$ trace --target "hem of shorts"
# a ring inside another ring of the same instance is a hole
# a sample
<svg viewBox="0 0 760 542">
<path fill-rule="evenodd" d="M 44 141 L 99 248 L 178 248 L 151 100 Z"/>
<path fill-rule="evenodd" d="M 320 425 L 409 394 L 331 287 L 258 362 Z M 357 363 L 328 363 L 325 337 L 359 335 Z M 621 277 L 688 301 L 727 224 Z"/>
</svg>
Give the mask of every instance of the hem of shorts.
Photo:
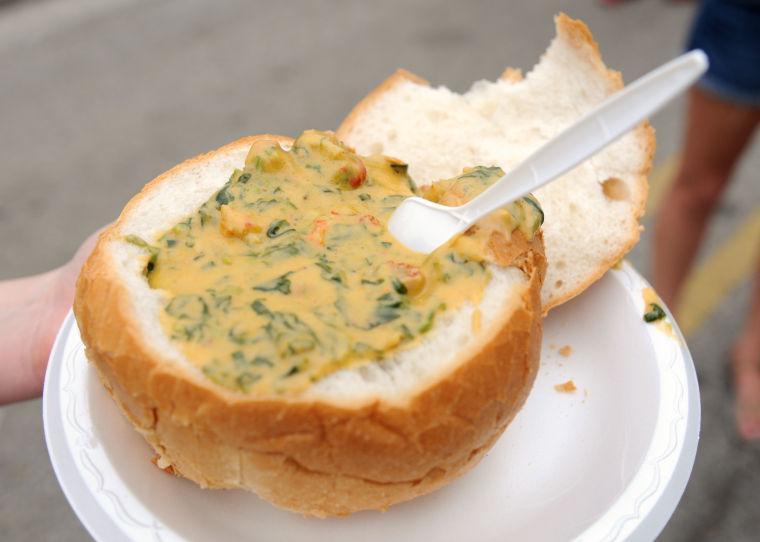
<svg viewBox="0 0 760 542">
<path fill-rule="evenodd" d="M 753 107 L 760 107 L 760 94 L 755 94 L 739 90 L 707 76 L 699 80 L 696 85 L 700 89 L 715 95 L 725 100 L 736 104 Z"/>
</svg>

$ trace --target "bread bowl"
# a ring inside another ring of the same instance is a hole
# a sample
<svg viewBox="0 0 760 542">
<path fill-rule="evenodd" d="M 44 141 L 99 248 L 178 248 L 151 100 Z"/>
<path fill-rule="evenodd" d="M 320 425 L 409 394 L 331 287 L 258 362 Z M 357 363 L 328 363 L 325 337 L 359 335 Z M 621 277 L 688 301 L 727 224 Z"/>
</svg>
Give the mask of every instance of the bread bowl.
<svg viewBox="0 0 760 542">
<path fill-rule="evenodd" d="M 551 209 L 551 286 L 542 289 L 546 267 L 541 229 L 526 238 L 488 247 L 505 260 L 489 264 L 489 280 L 481 298 L 441 312 L 414 347 L 393 347 L 382 361 L 367 360 L 323 373 L 299 388 L 268 393 L 256 388 L 266 380 L 210 378 L 173 344 L 160 317 L 172 301 L 158 288 L 152 288 L 145 274 L 150 249 L 164 234 L 221 192 L 231 175 L 238 181 L 249 150 L 263 142 L 277 142 L 286 151 L 294 142 L 286 137 L 267 135 L 245 138 L 177 166 L 148 184 L 127 206 L 117 222 L 104 233 L 80 277 L 74 309 L 89 359 L 123 412 L 156 452 L 156 465 L 205 487 L 249 489 L 277 506 L 312 516 L 346 515 L 364 509 L 381 509 L 439 488 L 476 465 L 520 409 L 530 389 L 538 367 L 542 313 L 578 294 L 615 262 L 637 241 L 654 143 L 651 129 L 645 124 L 604 153 L 592 166 L 582 166 L 547 194 Z M 557 20 L 558 35 L 540 64 L 520 87 L 521 75 L 509 68 L 495 85 L 481 84 L 467 97 L 456 97 L 444 89 L 428 89 L 423 79 L 402 71 L 361 102 L 337 132 L 368 154 L 378 150 L 402 157 L 423 183 L 460 174 L 462 165 L 508 166 L 622 85 L 619 74 L 606 70 L 586 26 L 561 15 Z M 568 95 L 543 113 L 549 94 L 571 70 L 585 75 L 565 89 Z M 258 226 L 229 214 L 227 236 L 248 235 Z M 497 124 L 527 104 L 531 107 L 517 115 L 515 132 L 500 130 Z M 439 106 L 448 107 L 457 126 L 440 125 Z M 398 105 L 406 92 L 412 110 L 383 107 L 385 97 Z M 509 149 L 508 159 L 493 152 L 494 146 Z M 525 96 L 538 88 L 540 100 Z M 575 180 L 581 183 L 577 194 L 571 189 Z M 392 122 L 381 113 L 392 110 Z"/>
<path fill-rule="evenodd" d="M 150 272 L 161 273 L 162 255 L 155 262 L 147 247 L 169 242 L 166 233 L 209 201 L 218 203 L 225 187 L 238 187 L 248 152 L 263 145 L 282 153 L 294 144 L 289 138 L 268 135 L 245 138 L 179 165 L 147 184 L 128 204 L 117 221 L 104 232 L 79 277 L 74 310 L 88 357 L 119 407 L 156 452 L 156 465 L 208 488 L 241 488 L 251 490 L 275 505 L 311 516 L 346 515 L 363 509 L 380 509 L 434 490 L 472 468 L 496 440 L 524 402 L 537 371 L 541 330 L 540 287 L 545 267 L 540 228 L 525 237 L 516 223 L 503 231 L 515 241 L 489 248 L 506 265 L 483 263 L 489 274 L 481 296 L 441 311 L 410 347 L 390 346 L 382 360 L 365 359 L 331 371 L 300 387 L 259 390 L 211 378 L 190 361 L 162 321 L 173 300 L 165 289 L 150 287 Z M 219 235 L 215 242 L 245 246 L 251 239 Z M 165 288 L 180 288 L 182 272 L 170 279 Z M 221 229 L 223 204 L 211 209 Z M 300 210 L 290 217 L 296 223 Z"/>
</svg>

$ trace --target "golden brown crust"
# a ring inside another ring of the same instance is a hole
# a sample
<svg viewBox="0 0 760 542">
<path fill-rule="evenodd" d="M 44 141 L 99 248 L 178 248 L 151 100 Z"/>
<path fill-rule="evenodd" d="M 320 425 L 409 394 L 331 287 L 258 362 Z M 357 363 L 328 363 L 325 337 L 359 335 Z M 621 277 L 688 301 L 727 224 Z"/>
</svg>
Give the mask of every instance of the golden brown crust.
<svg viewBox="0 0 760 542">
<path fill-rule="evenodd" d="M 502 73 L 499 78 L 500 80 L 505 81 L 512 83 L 517 83 L 523 80 L 522 70 L 510 67 L 507 67 Z"/>
<path fill-rule="evenodd" d="M 636 175 L 636 189 L 632 195 L 633 210 L 632 215 L 634 219 L 629 235 L 619 251 L 612 254 L 592 273 L 574 289 L 559 297 L 552 298 L 542 309 L 545 316 L 553 308 L 562 304 L 577 296 L 599 279 L 632 249 L 639 240 L 641 228 L 638 223 L 645 211 L 648 189 L 647 177 L 651 169 L 656 145 L 654 130 L 647 120 L 634 130 L 639 143 L 646 153 L 640 170 Z M 621 73 L 607 68 L 602 59 L 599 47 L 586 24 L 563 13 L 559 13 L 555 18 L 556 33 L 583 53 L 586 59 L 608 84 L 610 93 L 620 90 L 624 85 Z M 404 82 L 410 82 L 427 86 L 428 82 L 419 76 L 400 68 L 358 103 L 340 125 L 336 132 L 339 138 L 344 139 L 348 136 L 366 108 L 370 107 L 383 93 Z M 522 72 L 508 66 L 501 75 L 500 79 L 518 84 L 522 79 Z"/>
<path fill-rule="evenodd" d="M 517 308 L 483 333 L 483 341 L 451 371 L 409 397 L 405 405 L 376 400 L 351 407 L 318 400 L 242 396 L 215 385 L 189 368 L 164 357 L 144 339 L 132 293 L 116 272 L 113 252 L 123 221 L 138 208 L 156 185 L 213 156 L 251 144 L 257 137 L 237 141 L 214 152 L 187 161 L 152 181 L 128 204 L 118 220 L 102 236 L 78 279 L 74 310 L 88 356 L 104 384 L 127 417 L 158 454 L 157 464 L 206 487 L 249 489 L 277 505 L 313 516 L 343 515 L 364 509 L 380 509 L 434 490 L 471 468 L 495 441 L 525 401 L 537 372 L 541 336 L 540 289 L 545 269 L 542 240 L 539 233 L 517 263 L 528 279 Z"/>
</svg>

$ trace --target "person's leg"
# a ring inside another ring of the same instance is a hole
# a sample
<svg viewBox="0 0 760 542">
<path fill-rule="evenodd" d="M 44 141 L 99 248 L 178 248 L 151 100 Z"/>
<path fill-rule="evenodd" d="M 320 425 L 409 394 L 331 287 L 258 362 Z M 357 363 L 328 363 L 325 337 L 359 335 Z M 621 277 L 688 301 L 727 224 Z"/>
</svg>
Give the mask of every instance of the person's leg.
<svg viewBox="0 0 760 542">
<path fill-rule="evenodd" d="M 696 88 L 689 93 L 688 114 L 684 148 L 679 172 L 675 182 L 663 203 L 655 224 L 653 281 L 658 294 L 672 310 L 676 310 L 679 292 L 697 251 L 710 215 L 729 178 L 734 167 L 760 119 L 760 109 L 736 105 Z"/>
<path fill-rule="evenodd" d="M 735 344 L 732 355 L 736 401 L 736 413 L 737 425 L 740 435 L 746 439 L 760 439 L 760 266 L 758 266 L 755 276 L 749 312 L 743 328 Z"/>
</svg>

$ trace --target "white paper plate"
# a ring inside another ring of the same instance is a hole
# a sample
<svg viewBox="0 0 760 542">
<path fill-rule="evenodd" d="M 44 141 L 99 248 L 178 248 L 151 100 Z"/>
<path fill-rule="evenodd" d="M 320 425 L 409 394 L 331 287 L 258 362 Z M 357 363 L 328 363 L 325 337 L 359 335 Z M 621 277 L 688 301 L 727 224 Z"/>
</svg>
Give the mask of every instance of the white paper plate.
<svg viewBox="0 0 760 542">
<path fill-rule="evenodd" d="M 291 541 L 445 541 L 653 540 L 671 516 L 686 486 L 696 452 L 700 419 L 698 387 L 692 360 L 682 338 L 675 339 L 642 321 L 644 306 L 641 291 L 647 284 L 628 264 L 608 274 L 583 295 L 551 313 L 545 323 L 541 370 L 527 403 L 497 444 L 473 471 L 442 490 L 383 512 L 362 512 L 345 519 L 313 520 L 280 510 L 244 491 L 204 491 L 190 482 L 163 473 L 149 462 L 153 452 L 117 410 L 86 361 L 75 321 L 70 313 L 63 325 L 52 352 L 45 385 L 43 410 L 47 445 L 58 480 L 78 517 L 96 540 Z M 553 386 L 572 379 L 578 389 L 573 393 L 559 393 Z M 570 345 L 573 353 L 565 358 L 556 351 L 562 345 Z"/>
</svg>

